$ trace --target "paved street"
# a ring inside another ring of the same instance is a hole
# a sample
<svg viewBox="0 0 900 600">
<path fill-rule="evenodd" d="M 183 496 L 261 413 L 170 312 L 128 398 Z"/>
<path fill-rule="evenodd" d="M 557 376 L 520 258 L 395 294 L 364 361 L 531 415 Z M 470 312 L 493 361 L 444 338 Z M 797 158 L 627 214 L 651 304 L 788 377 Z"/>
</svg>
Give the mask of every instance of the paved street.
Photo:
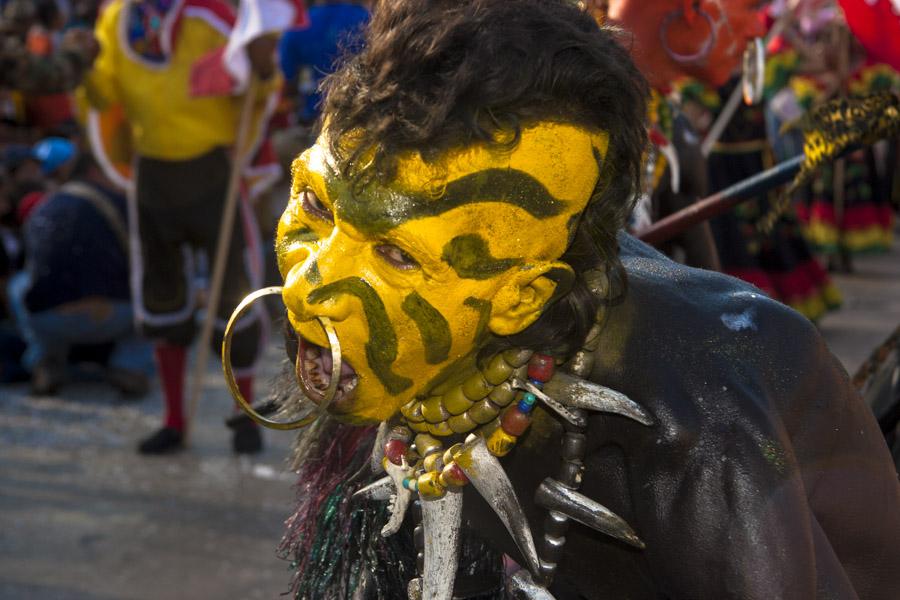
<svg viewBox="0 0 900 600">
<path fill-rule="evenodd" d="M 266 432 L 267 451 L 251 459 L 235 457 L 230 450 L 230 432 L 222 425 L 231 405 L 219 367 L 211 362 L 207 384 L 190 450 L 174 457 L 142 458 L 133 451 L 135 441 L 159 425 L 161 401 L 158 390 L 141 402 L 121 401 L 111 389 L 99 383 L 79 383 L 65 388 L 61 398 L 28 398 L 26 386 L 1 388 L 0 444 L 0 598 L 14 600 L 27 599 L 89 600 L 100 599 L 271 599 L 286 591 L 289 579 L 287 563 L 274 556 L 284 520 L 292 506 L 293 476 L 283 469 L 292 435 L 288 432 Z M 270 364 L 275 364 L 278 348 L 272 347 Z"/>
<path fill-rule="evenodd" d="M 890 253 L 857 258 L 854 262 L 854 272 L 850 274 L 833 274 L 834 280 L 844 296 L 844 304 L 841 309 L 825 316 L 820 323 L 820 330 L 832 349 L 852 375 L 873 349 L 891 333 L 900 323 L 900 243 L 895 242 Z M 900 226 L 895 231 L 895 240 L 900 240 Z"/>
<path fill-rule="evenodd" d="M 191 450 L 174 457 L 147 459 L 134 454 L 134 442 L 158 425 L 161 402 L 157 389 L 141 402 L 125 402 L 100 383 L 78 383 L 65 388 L 61 398 L 29 398 L 24 384 L 0 389 L 0 599 L 80 600 L 145 599 L 276 599 L 288 588 L 288 564 L 274 556 L 284 520 L 292 505 L 292 475 L 283 469 L 292 433 L 266 431 L 267 450 L 259 457 L 238 459 L 230 453 L 230 435 L 221 422 L 230 410 L 230 400 L 217 364 L 211 363 Z M 889 255 L 858 259 L 856 274 L 836 276 L 845 297 L 845 309 L 824 319 L 820 329 L 851 373 L 900 320 L 900 247 Z M 274 343 L 269 350 L 266 373 L 257 389 L 262 391 L 282 353 Z"/>
</svg>

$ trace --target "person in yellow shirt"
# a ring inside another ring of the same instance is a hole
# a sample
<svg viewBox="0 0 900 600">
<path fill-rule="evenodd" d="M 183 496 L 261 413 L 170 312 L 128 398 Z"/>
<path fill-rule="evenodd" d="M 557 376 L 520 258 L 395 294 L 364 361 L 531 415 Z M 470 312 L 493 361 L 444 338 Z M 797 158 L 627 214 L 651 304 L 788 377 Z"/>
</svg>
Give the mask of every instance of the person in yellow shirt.
<svg viewBox="0 0 900 600">
<path fill-rule="evenodd" d="M 242 101 L 231 89 L 210 91 L 203 69 L 214 63 L 226 44 L 236 17 L 225 0 L 114 0 L 105 7 L 94 30 L 98 46 L 93 65 L 84 82 L 84 94 L 91 106 L 101 109 L 120 104 L 129 123 L 136 156 L 130 214 L 132 269 L 131 279 L 137 320 L 143 333 L 156 341 L 155 354 L 166 407 L 163 427 L 141 442 L 137 450 L 147 455 L 181 450 L 185 427 L 183 404 L 186 350 L 196 334 L 197 289 L 192 261 L 199 249 L 212 259 L 217 243 Z M 241 206 L 242 226 L 236 227 L 228 256 L 220 309 L 223 319 L 249 290 L 258 287 L 261 257 L 252 210 Z M 251 314 L 234 341 L 235 363 L 240 371 L 240 387 L 250 394 L 262 323 Z M 255 39 L 246 50 L 256 76 L 264 82 L 259 88 L 259 105 L 278 82 L 274 76 L 274 39 L 268 36 Z M 246 425 L 235 430 L 232 449 L 241 454 L 261 450 L 261 436 L 256 426 Z M 219 323 L 212 343 L 218 351 L 225 321 Z"/>
</svg>

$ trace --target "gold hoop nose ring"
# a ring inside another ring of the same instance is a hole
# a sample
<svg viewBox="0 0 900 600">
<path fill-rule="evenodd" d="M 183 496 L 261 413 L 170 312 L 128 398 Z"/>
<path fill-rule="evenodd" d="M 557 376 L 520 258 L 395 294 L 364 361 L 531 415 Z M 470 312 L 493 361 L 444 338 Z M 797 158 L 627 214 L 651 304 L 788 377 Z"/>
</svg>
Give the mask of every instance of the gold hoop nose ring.
<svg viewBox="0 0 900 600">
<path fill-rule="evenodd" d="M 253 292 L 245 297 L 235 309 L 230 317 L 225 329 L 222 347 L 222 362 L 226 383 L 234 399 L 245 413 L 254 421 L 263 426 L 279 430 L 289 430 L 304 427 L 310 424 L 323 414 L 337 393 L 342 365 L 342 356 L 339 341 L 335 330 L 330 320 L 326 317 L 317 317 L 325 332 L 332 351 L 332 378 L 316 413 L 288 422 L 274 421 L 258 413 L 241 393 L 235 378 L 231 362 L 231 345 L 236 323 L 256 300 L 269 295 L 281 294 L 284 289 L 280 286 L 270 286 Z M 296 369 L 302 359 L 298 354 Z"/>
<path fill-rule="evenodd" d="M 321 324 L 327 337 L 331 352 L 332 360 L 331 378 L 327 387 L 324 393 L 324 397 L 318 404 L 317 416 L 323 415 L 336 395 L 340 379 L 342 367 L 342 354 L 339 341 L 335 330 L 329 318 L 322 316 L 318 316 L 317 319 Z M 295 362 L 295 375 L 299 381 L 302 381 L 302 365 L 304 358 L 298 350 Z"/>
</svg>

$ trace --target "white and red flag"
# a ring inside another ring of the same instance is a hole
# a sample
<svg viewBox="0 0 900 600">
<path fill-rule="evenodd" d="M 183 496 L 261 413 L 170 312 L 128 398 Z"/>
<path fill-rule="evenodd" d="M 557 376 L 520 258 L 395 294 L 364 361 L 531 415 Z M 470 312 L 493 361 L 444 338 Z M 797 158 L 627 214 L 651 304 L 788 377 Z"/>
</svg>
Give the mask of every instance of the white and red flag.
<svg viewBox="0 0 900 600">
<path fill-rule="evenodd" d="M 900 70 L 900 0 L 839 0 L 848 25 L 855 36 L 863 44 L 871 61 L 886 63 L 896 70 Z"/>
<path fill-rule="evenodd" d="M 308 14 L 303 0 L 240 0 L 237 19 L 224 52 L 224 63 L 235 84 L 235 91 L 241 91 L 246 88 L 250 73 L 250 64 L 245 47 L 254 39 L 268 34 L 308 26 Z"/>
</svg>

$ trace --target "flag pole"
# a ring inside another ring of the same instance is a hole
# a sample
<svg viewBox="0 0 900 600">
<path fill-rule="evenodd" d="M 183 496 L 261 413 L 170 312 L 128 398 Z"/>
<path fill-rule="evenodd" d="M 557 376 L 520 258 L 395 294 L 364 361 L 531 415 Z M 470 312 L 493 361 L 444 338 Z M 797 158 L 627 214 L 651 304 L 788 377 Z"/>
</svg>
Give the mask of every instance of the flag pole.
<svg viewBox="0 0 900 600">
<path fill-rule="evenodd" d="M 652 224 L 645 229 L 636 233 L 636 237 L 651 245 L 661 244 L 691 227 L 726 211 L 738 204 L 768 191 L 791 180 L 799 171 L 805 156 L 801 154 L 753 176 L 692 204 Z"/>
<path fill-rule="evenodd" d="M 227 255 L 232 239 L 233 228 L 241 190 L 241 176 L 248 156 L 242 154 L 250 133 L 257 86 L 256 77 L 251 73 L 242 104 L 226 196 L 221 219 L 215 258 L 212 263 L 213 268 L 208 289 L 205 317 L 194 362 L 184 436 L 185 444 L 189 442 L 194 419 L 203 387 L 210 351 L 210 347 L 220 301 L 227 261 Z"/>
</svg>

